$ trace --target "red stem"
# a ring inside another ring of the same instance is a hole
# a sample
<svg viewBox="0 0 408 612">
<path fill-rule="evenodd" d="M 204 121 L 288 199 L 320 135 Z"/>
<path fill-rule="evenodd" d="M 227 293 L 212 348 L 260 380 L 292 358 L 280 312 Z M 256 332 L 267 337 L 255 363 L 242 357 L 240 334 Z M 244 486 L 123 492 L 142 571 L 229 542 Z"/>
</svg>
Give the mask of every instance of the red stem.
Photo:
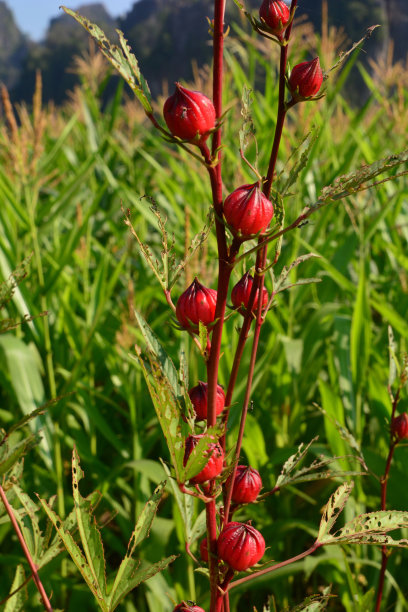
<svg viewBox="0 0 408 612">
<path fill-rule="evenodd" d="M 50 602 L 40 579 L 37 568 L 33 561 L 17 521 L 15 517 L 11 506 L 1 485 L 0 486 L 0 496 L 8 514 L 11 522 L 30 567 L 33 579 L 43 601 L 44 607 L 47 612 L 52 612 L 52 608 Z"/>
<path fill-rule="evenodd" d="M 391 434 L 389 452 L 383 477 L 381 479 L 381 510 L 385 511 L 386 509 L 387 486 L 389 477 L 389 473 L 395 448 L 398 442 Z M 384 585 L 386 568 L 387 567 L 389 555 L 386 546 L 382 546 L 382 560 L 377 592 L 375 612 L 379 612 L 380 611 Z M 399 401 L 400 391 L 399 387 L 392 404 L 391 425 L 394 418 L 397 405 Z"/>
<path fill-rule="evenodd" d="M 235 452 L 235 463 L 233 471 L 225 490 L 224 517 L 224 524 L 228 523 L 231 503 L 232 489 L 237 467 L 238 460 L 240 455 L 251 391 L 260 333 L 262 322 L 262 300 L 259 300 L 256 319 L 255 331 L 252 346 L 250 364 L 248 373 L 247 384 L 241 417 L 240 427 Z M 266 244 L 257 252 L 255 276 L 247 308 L 247 312 L 241 333 L 234 361 L 232 375 L 233 379 L 230 383 L 227 393 L 227 399 L 231 399 L 233 388 L 237 376 L 239 365 L 250 324 L 252 315 L 252 310 L 256 295 L 262 295 L 264 284 L 264 276 L 262 272 L 265 267 L 267 255 L 267 243 L 265 238 L 261 237 L 258 245 Z M 263 187 L 263 192 L 269 199 L 271 191 L 286 113 L 285 96 L 285 79 L 288 49 L 288 45 L 281 46 L 279 78 L 279 94 L 277 120 L 267 175 Z M 285 41 L 288 43 L 292 27 L 292 21 L 285 32 Z M 292 15 L 296 7 L 297 0 L 292 0 L 291 9 Z"/>
<path fill-rule="evenodd" d="M 221 158 L 221 153 L 219 149 L 221 142 L 221 127 L 213 134 L 212 157 L 206 145 L 201 148 L 201 152 L 206 160 L 211 184 L 214 211 L 219 262 L 216 313 L 215 314 L 216 323 L 212 333 L 211 348 L 209 358 L 207 362 L 207 404 L 208 408 L 207 423 L 208 428 L 216 424 L 216 393 L 218 381 L 218 372 L 222 333 L 227 297 L 229 279 L 232 269 L 229 265 L 227 244 L 224 224 L 221 222 L 223 199 L 222 193 Z M 225 0 L 214 0 L 213 60 L 213 100 L 217 120 L 222 116 L 223 58 Z M 210 612 L 221 612 L 223 605 L 223 597 L 218 588 L 217 529 L 215 499 L 206 506 L 207 537 L 209 553 L 209 566 L 211 595 Z M 209 163 L 216 154 L 218 162 L 216 166 L 207 164 Z"/>
<path fill-rule="evenodd" d="M 296 556 L 274 565 L 244 577 L 238 580 L 231 582 L 227 589 L 228 591 L 236 587 L 249 581 L 267 574 L 288 565 L 300 560 L 309 555 L 315 552 L 318 548 L 324 545 L 316 540 L 312 547 Z"/>
</svg>

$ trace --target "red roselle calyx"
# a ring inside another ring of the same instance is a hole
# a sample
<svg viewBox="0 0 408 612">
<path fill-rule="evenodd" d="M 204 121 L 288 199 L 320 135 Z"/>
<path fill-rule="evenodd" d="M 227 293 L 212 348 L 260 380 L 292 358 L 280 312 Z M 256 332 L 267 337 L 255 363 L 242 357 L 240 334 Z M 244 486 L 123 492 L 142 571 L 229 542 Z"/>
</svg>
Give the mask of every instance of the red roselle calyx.
<svg viewBox="0 0 408 612">
<path fill-rule="evenodd" d="M 208 561 L 208 551 L 207 538 L 205 538 L 201 541 L 200 546 L 200 555 L 202 560 L 207 563 Z"/>
<path fill-rule="evenodd" d="M 262 480 L 258 471 L 255 469 L 248 466 L 238 465 L 237 468 L 232 491 L 232 501 L 237 504 L 246 503 L 250 503 L 255 501 L 262 487 Z"/>
<path fill-rule="evenodd" d="M 189 390 L 188 394 L 195 410 L 197 420 L 203 420 L 207 419 L 207 406 L 208 384 L 200 381 L 196 386 Z M 223 388 L 219 385 L 217 385 L 216 398 L 216 417 L 223 411 L 225 404 L 225 394 Z"/>
<path fill-rule="evenodd" d="M 265 542 L 262 534 L 250 525 L 244 523 L 234 522 L 230 522 L 224 528 L 220 534 L 217 543 L 217 548 L 218 556 L 224 561 L 233 569 L 239 571 L 243 571 L 255 565 L 262 557 L 265 551 Z"/>
<path fill-rule="evenodd" d="M 408 439 L 408 414 L 405 412 L 400 415 L 392 420 L 391 427 L 391 432 L 394 437 L 398 440 Z"/>
<path fill-rule="evenodd" d="M 195 277 L 193 282 L 179 298 L 176 307 L 176 316 L 181 325 L 194 331 L 198 331 L 198 325 L 200 320 L 205 326 L 214 321 L 217 296 L 217 291 L 203 286 Z"/>
<path fill-rule="evenodd" d="M 233 288 L 231 294 L 231 300 L 234 307 L 238 309 L 244 314 L 247 308 L 254 280 L 248 271 Z M 268 304 L 268 293 L 265 287 L 263 287 L 262 294 L 262 309 Z M 252 312 L 256 314 L 259 300 L 259 289 L 258 289 L 253 303 Z"/>
<path fill-rule="evenodd" d="M 204 468 L 196 475 L 190 479 L 190 482 L 194 484 L 200 484 L 209 480 L 213 479 L 219 475 L 223 469 L 224 453 L 220 445 L 217 441 L 216 443 L 210 443 L 207 450 L 205 451 L 205 455 L 209 457 L 208 461 Z M 185 443 L 185 452 L 183 461 L 183 465 L 185 466 L 190 455 L 193 450 L 203 436 L 203 434 L 197 435 L 189 435 Z"/>
<path fill-rule="evenodd" d="M 225 199 L 223 210 L 225 219 L 237 237 L 245 240 L 251 237 L 255 234 L 264 232 L 268 226 L 273 216 L 274 212 L 273 203 L 260 191 L 258 183 L 244 185 L 236 189 Z"/>
<path fill-rule="evenodd" d="M 202 608 L 196 605 L 192 602 L 188 602 L 184 601 L 182 603 L 177 605 L 174 609 L 173 612 L 205 612 Z"/>
<path fill-rule="evenodd" d="M 264 0 L 259 10 L 259 16 L 265 23 L 272 32 L 272 33 L 281 38 L 290 18 L 290 10 L 283 0 Z"/>
<path fill-rule="evenodd" d="M 323 81 L 323 73 L 320 66 L 319 58 L 317 56 L 315 59 L 309 62 L 303 62 L 295 66 L 292 70 L 289 79 L 289 88 L 294 99 L 295 100 L 315 96 L 319 91 Z"/>
<path fill-rule="evenodd" d="M 216 113 L 212 101 L 205 95 L 197 91 L 191 91 L 176 83 L 176 88 L 175 93 L 166 100 L 163 109 L 164 118 L 169 129 L 172 134 L 184 140 L 196 141 L 197 143 L 204 140 L 208 137 L 209 133 L 215 126 Z"/>
</svg>

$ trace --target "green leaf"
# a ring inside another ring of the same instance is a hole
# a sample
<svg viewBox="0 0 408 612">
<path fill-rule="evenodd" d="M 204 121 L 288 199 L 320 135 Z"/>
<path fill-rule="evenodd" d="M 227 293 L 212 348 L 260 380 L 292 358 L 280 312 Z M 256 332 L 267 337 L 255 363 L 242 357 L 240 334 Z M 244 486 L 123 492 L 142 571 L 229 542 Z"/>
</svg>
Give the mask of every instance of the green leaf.
<svg viewBox="0 0 408 612">
<path fill-rule="evenodd" d="M 103 545 L 100 532 L 97 526 L 95 517 L 93 515 L 93 509 L 89 499 L 83 498 L 79 491 L 79 483 L 85 475 L 80 466 L 78 453 L 74 446 L 72 456 L 72 474 L 73 496 L 76 516 L 82 545 L 94 583 L 96 586 L 98 599 L 105 599 L 106 595 L 106 586 L 105 561 Z"/>
<path fill-rule="evenodd" d="M 177 371 L 171 359 L 168 355 L 156 336 L 141 314 L 136 310 L 134 310 L 134 316 L 148 348 L 158 361 L 162 374 L 168 382 L 174 395 L 178 398 L 181 394 L 181 391 L 179 383 L 179 379 Z"/>
<path fill-rule="evenodd" d="M 324 543 L 332 538 L 330 531 L 344 507 L 349 497 L 354 486 L 353 482 L 349 483 L 345 483 L 340 486 L 330 498 L 323 511 L 323 515 L 320 524 L 317 541 L 323 544 Z"/>
<path fill-rule="evenodd" d="M 109 597 L 109 609 L 114 610 L 123 598 L 136 586 L 141 582 L 147 579 L 163 569 L 176 557 L 172 556 L 152 566 L 139 569 L 140 561 L 132 559 L 136 548 L 149 534 L 150 529 L 155 516 L 167 482 L 162 482 L 156 489 L 143 510 L 137 521 L 136 525 L 129 542 L 127 553 L 120 566 L 111 590 Z"/>
<path fill-rule="evenodd" d="M 103 54 L 124 79 L 132 90 L 141 103 L 146 113 L 151 114 L 153 110 L 151 104 L 151 98 L 150 91 L 146 82 L 140 71 L 136 57 L 132 53 L 123 34 L 120 30 L 116 30 L 118 34 L 120 43 L 121 49 L 116 45 L 112 45 L 102 30 L 96 25 L 78 13 L 64 6 L 60 7 L 69 15 L 73 17 L 80 25 L 86 29 L 95 41 Z"/>
<path fill-rule="evenodd" d="M 0 476 L 1 476 L 8 472 L 18 461 L 24 455 L 32 448 L 40 442 L 41 438 L 35 434 L 31 434 L 10 448 L 7 441 L 0 449 Z"/>
<path fill-rule="evenodd" d="M 10 594 L 18 591 L 8 599 L 3 612 L 24 612 L 24 609 L 27 609 L 27 605 L 28 595 L 26 588 L 20 588 L 24 583 L 26 578 L 23 566 L 20 563 L 17 567 L 12 585 L 10 589 Z"/>
<path fill-rule="evenodd" d="M 368 293 L 368 284 L 366 276 L 365 263 L 365 259 L 363 254 L 360 259 L 359 272 L 359 280 L 356 299 L 353 313 L 350 339 L 351 361 L 351 368 L 353 381 L 357 388 L 361 388 L 364 380 L 369 357 L 370 353 L 370 330 L 371 316 Z"/>
<path fill-rule="evenodd" d="M 390 536 L 385 534 L 391 531 L 403 528 L 408 528 L 408 512 L 398 511 L 378 511 L 369 513 L 361 514 L 345 524 L 342 528 L 332 535 L 327 532 L 321 541 L 325 544 L 337 544 L 343 542 L 358 544 L 371 544 L 408 548 L 408 539 L 403 539 L 395 540 Z"/>
<path fill-rule="evenodd" d="M 95 580 L 94 576 L 87 564 L 87 562 L 79 547 L 72 536 L 59 517 L 48 504 L 45 500 L 39 498 L 40 503 L 57 531 L 59 536 L 77 568 L 81 574 L 84 580 L 95 597 L 99 606 L 105 611 L 107 612 L 107 608 L 101 600 L 100 597 L 99 587 Z"/>
<path fill-rule="evenodd" d="M 168 482 L 170 487 L 171 488 L 181 515 L 182 521 L 182 526 L 185 538 L 184 539 L 188 542 L 192 541 L 192 529 L 193 531 L 192 523 L 194 511 L 194 500 L 192 496 L 181 492 L 176 481 L 171 476 L 170 470 L 163 460 L 161 460 L 162 466 L 169 478 Z"/>
</svg>

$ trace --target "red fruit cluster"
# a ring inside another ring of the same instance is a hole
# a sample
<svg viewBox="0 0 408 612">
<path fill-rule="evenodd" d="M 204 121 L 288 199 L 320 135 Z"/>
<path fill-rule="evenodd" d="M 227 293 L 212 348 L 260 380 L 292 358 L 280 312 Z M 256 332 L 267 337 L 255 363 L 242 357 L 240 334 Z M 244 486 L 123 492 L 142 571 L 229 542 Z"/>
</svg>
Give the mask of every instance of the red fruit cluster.
<svg viewBox="0 0 408 612">
<path fill-rule="evenodd" d="M 238 504 L 255 502 L 262 487 L 262 480 L 258 471 L 248 466 L 238 465 L 237 468 L 232 490 L 232 501 Z"/>
<path fill-rule="evenodd" d="M 231 294 L 231 301 L 234 307 L 240 310 L 244 315 L 247 308 L 254 280 L 248 271 L 233 288 Z M 268 293 L 265 287 L 263 287 L 262 294 L 262 309 L 268 304 Z M 259 301 L 259 288 L 256 293 L 252 309 L 252 313 L 256 314 Z"/>
<path fill-rule="evenodd" d="M 190 477 L 190 482 L 194 484 L 200 484 L 209 480 L 213 479 L 219 475 L 223 469 L 224 455 L 222 448 L 218 442 L 214 443 L 211 443 L 206 451 L 206 454 L 209 458 L 207 463 L 201 471 L 191 479 Z M 185 452 L 183 461 L 183 465 L 185 466 L 190 455 L 204 434 L 200 434 L 198 435 L 189 435 L 185 443 Z"/>
<path fill-rule="evenodd" d="M 197 420 L 203 420 L 207 419 L 207 406 L 208 384 L 200 381 L 196 386 L 189 390 L 188 394 L 195 410 Z M 216 400 L 216 417 L 224 410 L 225 404 L 225 394 L 223 388 L 219 385 L 217 385 Z"/>
<path fill-rule="evenodd" d="M 225 219 L 236 235 L 242 239 L 247 239 L 258 233 L 264 232 L 268 226 L 273 216 L 274 212 L 273 204 L 268 199 L 259 188 L 259 183 L 244 185 L 236 189 L 225 199 L 223 211 Z"/>
<path fill-rule="evenodd" d="M 234 570 L 239 571 L 243 571 L 255 565 L 262 557 L 265 551 L 265 542 L 262 534 L 250 525 L 244 523 L 234 522 L 230 522 L 224 527 L 219 536 L 217 543 L 217 548 L 218 556 L 230 566 Z"/>
<path fill-rule="evenodd" d="M 179 298 L 176 307 L 176 316 L 181 325 L 185 328 L 192 329 L 192 331 L 198 331 L 197 327 L 200 321 L 206 326 L 215 320 L 215 312 L 217 297 L 217 291 L 205 287 L 195 278 L 193 282 Z"/>
<path fill-rule="evenodd" d="M 283 0 L 264 0 L 259 10 L 260 17 L 272 32 L 272 33 L 281 38 L 290 18 L 290 10 Z"/>
<path fill-rule="evenodd" d="M 213 104 L 209 98 L 200 92 L 188 90 L 176 82 L 176 89 L 174 94 L 167 99 L 164 105 L 163 112 L 164 118 L 169 129 L 172 134 L 184 140 L 196 141 L 197 142 L 204 141 L 208 136 L 209 131 L 215 127 L 216 112 Z"/>
<path fill-rule="evenodd" d="M 174 609 L 173 612 L 205 612 L 202 608 L 198 606 L 191 602 L 187 602 L 183 601 L 182 603 L 177 605 Z"/>
<path fill-rule="evenodd" d="M 408 413 L 403 413 L 392 420 L 391 426 L 391 430 L 392 434 L 397 440 L 408 439 Z"/>
<path fill-rule="evenodd" d="M 317 56 L 315 59 L 309 62 L 303 62 L 297 65 L 292 69 L 289 80 L 289 88 L 292 94 L 292 97 L 296 100 L 303 98 L 307 98 L 316 95 L 319 91 L 323 81 L 323 73 L 320 66 L 319 58 Z"/>
</svg>

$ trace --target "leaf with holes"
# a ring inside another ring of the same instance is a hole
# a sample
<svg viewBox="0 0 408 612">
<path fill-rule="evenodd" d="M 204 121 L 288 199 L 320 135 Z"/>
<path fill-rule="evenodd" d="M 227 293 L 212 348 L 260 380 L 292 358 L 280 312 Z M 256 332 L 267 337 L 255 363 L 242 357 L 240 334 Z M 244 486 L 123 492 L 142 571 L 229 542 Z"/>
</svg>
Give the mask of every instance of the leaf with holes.
<svg viewBox="0 0 408 612">
<path fill-rule="evenodd" d="M 330 498 L 324 509 L 318 533 L 317 542 L 321 543 L 325 543 L 327 539 L 332 537 L 330 531 L 344 507 L 349 497 L 354 486 L 353 482 L 349 483 L 345 483 L 340 486 Z"/>
<path fill-rule="evenodd" d="M 345 524 L 343 527 L 333 534 L 327 533 L 320 541 L 325 544 L 336 544 L 344 542 L 358 544 L 370 544 L 408 548 L 408 539 L 402 539 L 394 540 L 391 536 L 387 535 L 388 532 L 404 528 L 408 528 L 408 512 L 398 511 L 379 511 L 369 513 L 361 514 Z"/>
</svg>

